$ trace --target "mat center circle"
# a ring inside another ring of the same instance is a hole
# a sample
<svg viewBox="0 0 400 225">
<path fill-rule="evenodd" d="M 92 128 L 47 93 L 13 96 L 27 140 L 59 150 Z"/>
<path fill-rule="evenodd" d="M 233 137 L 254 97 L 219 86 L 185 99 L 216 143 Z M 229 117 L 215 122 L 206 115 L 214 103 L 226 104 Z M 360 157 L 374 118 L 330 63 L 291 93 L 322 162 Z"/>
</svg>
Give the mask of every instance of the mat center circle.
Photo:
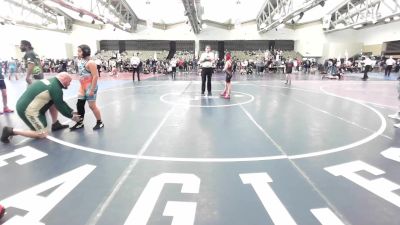
<svg viewBox="0 0 400 225">
<path fill-rule="evenodd" d="M 222 96 L 219 95 L 222 90 L 218 90 L 213 92 L 211 96 L 203 95 L 199 93 L 194 91 L 181 93 L 175 92 L 168 93 L 161 96 L 160 99 L 162 102 L 173 105 L 178 105 L 192 107 L 212 107 L 216 108 L 221 107 L 228 107 L 241 105 L 249 103 L 254 101 L 254 96 L 247 93 L 236 91 L 232 91 L 230 99 L 226 99 Z"/>
</svg>

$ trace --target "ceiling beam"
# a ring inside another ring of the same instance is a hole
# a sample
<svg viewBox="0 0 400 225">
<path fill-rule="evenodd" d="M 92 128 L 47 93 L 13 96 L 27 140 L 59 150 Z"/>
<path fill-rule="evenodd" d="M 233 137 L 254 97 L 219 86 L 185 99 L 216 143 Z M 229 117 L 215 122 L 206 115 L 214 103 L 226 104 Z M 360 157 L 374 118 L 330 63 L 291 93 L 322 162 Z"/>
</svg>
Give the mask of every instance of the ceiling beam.
<svg viewBox="0 0 400 225">
<path fill-rule="evenodd" d="M 105 27 L 104 26 L 103 24 L 94 24 L 83 21 L 77 20 L 73 20 L 73 22 L 75 25 L 79 25 L 85 27 L 94 29 L 101 30 Z"/>
<path fill-rule="evenodd" d="M 201 5 L 198 3 L 195 4 L 194 0 L 182 0 L 185 10 L 185 15 L 187 16 L 193 32 L 196 34 L 199 34 L 201 30 L 201 20 L 196 9 L 196 5 Z"/>
<path fill-rule="evenodd" d="M 66 33 L 70 33 L 70 31 L 57 29 L 53 29 L 40 25 L 34 23 L 26 22 L 28 21 L 16 20 L 12 20 L 8 18 L 0 16 L 0 20 L 1 18 L 3 20 L 5 24 L 21 26 L 31 28 L 42 30 L 54 31 L 57 32 Z"/>
<path fill-rule="evenodd" d="M 71 31 L 57 29 L 53 29 L 42 26 L 40 26 L 36 24 L 30 23 L 26 21 L 16 21 L 17 26 L 18 25 L 34 28 L 42 30 L 54 31 L 57 32 L 66 33 L 70 33 Z"/>
<path fill-rule="evenodd" d="M 98 15 L 95 14 L 87 10 L 76 7 L 73 5 L 62 0 L 48 0 L 58 4 L 63 7 L 73 11 L 87 15 L 91 17 L 95 20 L 97 20 L 105 24 L 107 23 L 112 25 L 117 28 L 122 30 L 126 30 L 124 26 L 114 22 L 115 21 L 108 21 Z"/>
<path fill-rule="evenodd" d="M 125 0 L 95 0 L 98 2 L 104 7 L 106 7 L 115 17 L 119 18 L 120 22 L 125 24 L 129 24 L 130 28 L 129 29 L 125 29 L 126 31 L 133 32 L 137 30 L 137 26 L 140 19 L 137 16 L 129 5 Z"/>
<path fill-rule="evenodd" d="M 304 13 L 305 12 L 319 5 L 323 5 L 326 0 L 310 0 L 304 3 L 301 7 L 297 9 L 293 7 L 293 0 L 266 0 L 266 1 L 258 14 L 256 19 L 257 23 L 257 28 L 260 33 L 266 32 L 277 28 L 280 24 L 284 24 L 289 21 L 297 17 L 301 18 Z"/>
<path fill-rule="evenodd" d="M 230 23 L 222 23 L 211 20 L 204 20 L 203 19 L 202 24 L 206 24 L 210 26 L 227 30 L 230 30 L 234 28 L 234 24 Z"/>
<path fill-rule="evenodd" d="M 46 19 L 47 20 L 54 23 L 57 23 L 57 20 L 49 15 L 43 12 L 38 11 L 36 5 L 28 4 L 29 5 L 23 4 L 15 0 L 4 0 L 4 1 L 12 4 L 24 10 L 26 10 L 36 15 Z M 35 8 L 33 7 L 34 5 L 35 7 Z"/>
<path fill-rule="evenodd" d="M 21 9 L 21 16 L 14 19 L 8 18 L 14 20 L 19 21 L 14 25 L 20 25 L 32 27 L 36 29 L 42 29 L 61 32 L 68 32 L 72 30 L 72 22 L 73 24 L 72 18 L 63 14 L 44 4 L 42 0 L 19 0 L 21 1 L 13 0 L 4 0 L 4 1 Z M 25 10 L 30 13 L 39 17 L 42 19 L 42 23 L 38 24 L 39 23 L 31 23 L 28 19 L 24 21 L 19 19 L 25 17 L 24 12 Z M 65 29 L 60 29 L 58 28 L 56 29 L 49 28 L 45 25 L 50 24 L 56 24 L 58 27 L 58 16 L 64 16 Z"/>
<path fill-rule="evenodd" d="M 44 3 L 46 6 L 55 12 L 63 16 L 64 16 L 67 21 L 71 21 L 71 25 L 74 24 L 90 28 L 102 30 L 104 26 L 100 24 L 94 24 L 79 20 L 77 20 L 72 17 L 71 16 L 60 9 L 50 6 L 45 3 Z"/>
<path fill-rule="evenodd" d="M 400 8 L 399 6 L 400 0 L 372 0 L 358 1 L 356 2 L 349 0 L 337 7 L 328 14 L 330 21 L 327 21 L 327 27 L 324 32 L 331 32 L 350 28 L 357 29 L 361 29 L 367 27 L 373 26 L 377 24 L 387 23 L 393 21 L 392 17 L 400 15 Z M 387 12 L 391 12 L 388 15 Z"/>
<path fill-rule="evenodd" d="M 40 8 L 47 11 L 47 12 L 51 12 L 57 16 L 63 16 L 64 18 L 65 27 L 67 31 L 72 31 L 72 24 L 74 23 L 74 19 L 69 15 L 66 13 L 62 11 L 57 8 L 52 7 L 47 4 L 45 4 L 45 1 L 41 0 L 30 0 L 30 3 L 35 5 Z"/>
</svg>

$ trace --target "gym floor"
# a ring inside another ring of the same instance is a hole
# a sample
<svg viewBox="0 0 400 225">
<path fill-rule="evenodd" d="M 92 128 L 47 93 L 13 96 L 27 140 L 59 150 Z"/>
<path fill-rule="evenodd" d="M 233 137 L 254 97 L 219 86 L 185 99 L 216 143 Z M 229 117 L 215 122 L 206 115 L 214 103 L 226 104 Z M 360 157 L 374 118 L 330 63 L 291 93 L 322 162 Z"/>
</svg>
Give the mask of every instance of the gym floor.
<svg viewBox="0 0 400 225">
<path fill-rule="evenodd" d="M 235 75 L 231 100 L 220 98 L 219 94 L 224 86 L 224 74 L 213 75 L 212 96 L 206 97 L 200 95 L 201 84 L 197 75 L 178 75 L 176 82 L 164 75 L 147 75 L 133 84 L 129 73 L 116 78 L 103 76 L 99 82 L 98 104 L 101 110 L 105 128 L 94 132 L 95 118 L 87 106 L 84 129 L 72 132 L 66 130 L 50 133 L 47 139 L 37 140 L 14 137 L 10 144 L 0 144 L 0 203 L 8 209 L 0 224 L 29 225 L 43 224 L 50 225 L 121 225 L 125 224 L 180 225 L 261 225 L 269 224 L 286 225 L 297 224 L 312 225 L 316 224 L 329 225 L 351 224 L 355 225 L 400 224 L 400 141 L 400 131 L 393 127 L 394 121 L 386 116 L 398 110 L 397 76 L 392 74 L 392 80 L 384 80 L 377 75 L 366 82 L 360 80 L 361 74 L 349 76 L 344 80 L 323 80 L 317 75 L 294 75 L 291 86 L 284 85 L 281 74 L 258 76 Z M 10 106 L 14 108 L 16 101 L 26 87 L 24 80 L 6 81 Z M 4 126 L 27 128 L 15 113 L 0 116 L 0 129 Z M 78 82 L 74 80 L 70 88 L 64 92 L 65 100 L 75 109 Z M 60 115 L 60 120 L 65 123 L 74 124 Z"/>
</svg>

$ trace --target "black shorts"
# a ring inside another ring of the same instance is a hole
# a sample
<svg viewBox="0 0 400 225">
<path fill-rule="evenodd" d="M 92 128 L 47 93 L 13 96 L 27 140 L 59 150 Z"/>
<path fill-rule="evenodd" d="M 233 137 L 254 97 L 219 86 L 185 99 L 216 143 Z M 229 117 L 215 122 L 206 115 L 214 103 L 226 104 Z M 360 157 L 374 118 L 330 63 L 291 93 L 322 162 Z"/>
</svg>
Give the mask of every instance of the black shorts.
<svg viewBox="0 0 400 225">
<path fill-rule="evenodd" d="M 226 82 L 229 83 L 231 82 L 232 74 L 226 73 Z"/>
<path fill-rule="evenodd" d="M 6 85 L 4 80 L 0 80 L 0 89 L 6 89 Z"/>
</svg>

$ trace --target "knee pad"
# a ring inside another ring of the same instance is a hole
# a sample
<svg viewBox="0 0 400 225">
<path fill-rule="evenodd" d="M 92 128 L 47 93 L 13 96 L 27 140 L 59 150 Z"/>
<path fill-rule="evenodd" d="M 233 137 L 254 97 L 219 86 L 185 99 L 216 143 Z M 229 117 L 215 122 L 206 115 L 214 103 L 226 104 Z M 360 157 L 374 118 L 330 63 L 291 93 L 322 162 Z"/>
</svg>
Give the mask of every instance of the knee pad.
<svg viewBox="0 0 400 225">
<path fill-rule="evenodd" d="M 85 106 L 86 100 L 80 99 L 78 99 L 77 106 L 77 111 L 79 115 L 80 115 L 82 119 L 84 118 L 85 110 Z"/>
</svg>

